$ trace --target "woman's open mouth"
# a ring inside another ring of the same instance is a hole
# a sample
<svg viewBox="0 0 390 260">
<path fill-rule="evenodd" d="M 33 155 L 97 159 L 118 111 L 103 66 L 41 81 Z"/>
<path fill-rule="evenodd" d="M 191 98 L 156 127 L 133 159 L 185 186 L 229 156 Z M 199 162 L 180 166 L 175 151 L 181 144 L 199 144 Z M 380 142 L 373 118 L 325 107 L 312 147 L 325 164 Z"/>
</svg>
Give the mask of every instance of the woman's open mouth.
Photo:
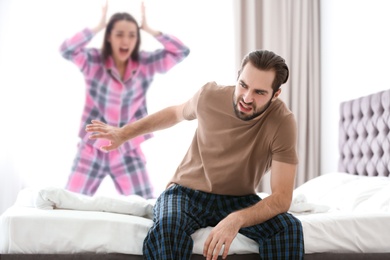
<svg viewBox="0 0 390 260">
<path fill-rule="evenodd" d="M 129 50 L 129 48 L 120 48 L 119 51 L 121 55 L 125 55 L 128 54 Z"/>
</svg>

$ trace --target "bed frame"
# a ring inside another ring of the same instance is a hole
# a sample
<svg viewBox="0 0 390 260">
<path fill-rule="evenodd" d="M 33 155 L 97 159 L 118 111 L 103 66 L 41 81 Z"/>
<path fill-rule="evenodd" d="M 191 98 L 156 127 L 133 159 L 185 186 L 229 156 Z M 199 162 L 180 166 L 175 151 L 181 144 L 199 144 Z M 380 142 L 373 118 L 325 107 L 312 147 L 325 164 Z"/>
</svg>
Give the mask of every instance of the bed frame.
<svg viewBox="0 0 390 260">
<path fill-rule="evenodd" d="M 111 253 L 113 254 L 95 254 L 92 253 L 88 254 L 33 254 L 35 255 L 24 254 L 0 255 L 0 260 L 68 260 L 143 260 L 142 256 L 136 255 L 130 255 Z M 305 255 L 304 259 L 307 260 L 372 260 L 389 260 L 389 253 L 370 253 L 362 254 L 334 253 L 317 253 L 315 254 L 309 254 Z M 248 254 L 244 255 L 229 255 L 226 260 L 258 260 L 259 256 L 256 254 Z M 191 257 L 191 260 L 204 260 L 205 258 L 199 255 L 195 255 Z M 218 260 L 222 260 L 222 258 L 218 256 Z"/>
<path fill-rule="evenodd" d="M 347 172 L 354 175 L 373 176 L 389 176 L 390 172 L 390 141 L 388 137 L 390 130 L 390 89 L 373 94 L 340 103 L 339 138 L 339 146 L 340 156 L 338 170 L 341 172 Z M 142 256 L 138 255 L 129 255 L 112 253 L 108 254 L 85 253 L 85 254 L 7 254 L 0 255 L 0 260 L 48 260 L 50 259 L 61 260 L 143 260 Z M 373 259 L 377 260 L 386 259 L 390 259 L 390 253 L 338 253 L 330 252 L 328 253 L 305 254 L 305 259 L 311 260 L 344 259 L 342 260 L 355 259 Z M 228 260 L 250 260 L 259 258 L 258 254 L 248 254 L 244 255 L 229 255 Z M 204 259 L 202 255 L 193 255 L 191 260 L 199 260 Z"/>
</svg>

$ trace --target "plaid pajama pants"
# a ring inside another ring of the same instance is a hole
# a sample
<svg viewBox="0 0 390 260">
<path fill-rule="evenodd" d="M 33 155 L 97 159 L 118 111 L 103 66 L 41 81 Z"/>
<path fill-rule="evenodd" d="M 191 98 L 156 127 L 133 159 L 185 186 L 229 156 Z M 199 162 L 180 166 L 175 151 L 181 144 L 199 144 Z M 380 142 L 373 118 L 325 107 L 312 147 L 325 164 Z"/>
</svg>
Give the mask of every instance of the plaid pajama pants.
<svg viewBox="0 0 390 260">
<path fill-rule="evenodd" d="M 209 226 L 214 226 L 231 212 L 251 206 L 261 200 L 257 195 L 239 196 L 233 196 L 217 195 L 194 190 L 178 185 L 173 185 L 161 194 L 156 203 L 154 209 L 154 223 L 144 240 L 143 249 L 144 258 L 148 260 L 156 259 L 183 260 L 190 259 L 192 253 L 193 243 L 191 236 L 197 229 Z M 259 259 L 303 259 L 304 253 L 304 242 L 301 222 L 289 213 L 282 213 L 263 223 L 253 226 L 240 229 L 240 233 L 258 242 L 259 244 Z"/>
<path fill-rule="evenodd" d="M 153 192 L 152 186 L 148 176 L 142 151 L 139 149 L 123 154 L 116 150 L 106 153 L 86 143 L 80 142 L 78 146 L 78 152 L 74 161 L 71 174 L 70 174 L 66 188 L 71 191 L 92 196 L 96 191 L 104 178 L 108 175 L 111 177 L 118 192 L 123 195 L 137 194 L 145 198 L 153 198 Z"/>
</svg>

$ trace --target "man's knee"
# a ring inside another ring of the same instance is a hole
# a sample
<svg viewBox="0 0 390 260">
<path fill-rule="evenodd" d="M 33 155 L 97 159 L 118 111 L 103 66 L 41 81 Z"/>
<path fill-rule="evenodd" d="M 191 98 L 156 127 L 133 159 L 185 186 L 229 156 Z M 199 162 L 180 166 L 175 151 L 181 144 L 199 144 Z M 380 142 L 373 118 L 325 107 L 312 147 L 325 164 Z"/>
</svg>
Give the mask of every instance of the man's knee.
<svg viewBox="0 0 390 260">
<path fill-rule="evenodd" d="M 288 224 L 289 228 L 298 232 L 302 232 L 303 229 L 301 221 L 297 218 L 291 214 L 289 213 L 285 213 L 286 223 Z"/>
</svg>

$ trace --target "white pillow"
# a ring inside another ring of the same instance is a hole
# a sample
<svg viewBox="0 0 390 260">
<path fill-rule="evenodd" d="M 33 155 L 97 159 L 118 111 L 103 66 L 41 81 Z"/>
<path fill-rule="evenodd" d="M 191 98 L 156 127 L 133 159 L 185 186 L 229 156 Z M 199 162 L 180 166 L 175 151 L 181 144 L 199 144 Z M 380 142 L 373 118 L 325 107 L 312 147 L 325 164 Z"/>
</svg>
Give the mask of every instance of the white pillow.
<svg viewBox="0 0 390 260">
<path fill-rule="evenodd" d="M 380 190 L 390 183 L 390 178 L 386 177 L 375 177 L 352 175 L 347 173 L 337 172 L 331 172 L 312 179 L 302 185 L 294 190 L 294 196 L 300 194 L 304 194 L 309 202 L 319 204 L 327 205 L 333 209 L 347 211 L 353 211 L 361 204 L 369 199 Z"/>
<path fill-rule="evenodd" d="M 358 205 L 355 209 L 355 211 L 366 212 L 390 212 L 390 181 L 389 183 L 380 189 L 375 192 L 372 196 L 363 202 Z"/>
</svg>

